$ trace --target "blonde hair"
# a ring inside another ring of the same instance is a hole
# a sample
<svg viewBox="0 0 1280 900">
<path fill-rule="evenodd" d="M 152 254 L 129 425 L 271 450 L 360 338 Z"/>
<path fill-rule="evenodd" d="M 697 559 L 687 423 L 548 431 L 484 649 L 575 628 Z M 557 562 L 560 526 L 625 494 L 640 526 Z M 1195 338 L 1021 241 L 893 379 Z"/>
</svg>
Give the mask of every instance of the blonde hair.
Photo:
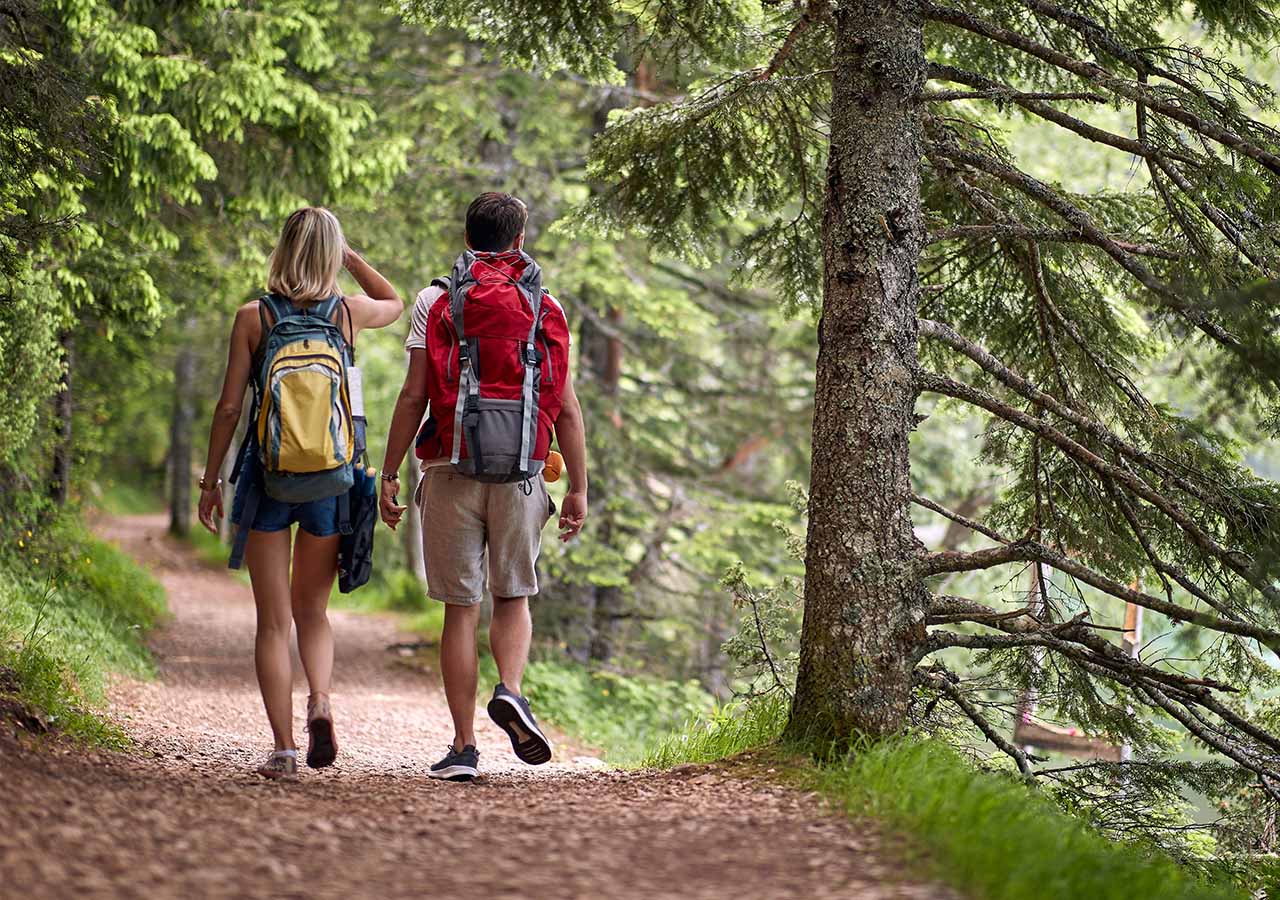
<svg viewBox="0 0 1280 900">
<path fill-rule="evenodd" d="M 269 262 L 268 290 L 299 303 L 320 301 L 338 293 L 337 277 L 342 265 L 345 240 L 339 221 L 333 213 L 321 207 L 305 207 L 294 212 L 287 219 Z"/>
</svg>

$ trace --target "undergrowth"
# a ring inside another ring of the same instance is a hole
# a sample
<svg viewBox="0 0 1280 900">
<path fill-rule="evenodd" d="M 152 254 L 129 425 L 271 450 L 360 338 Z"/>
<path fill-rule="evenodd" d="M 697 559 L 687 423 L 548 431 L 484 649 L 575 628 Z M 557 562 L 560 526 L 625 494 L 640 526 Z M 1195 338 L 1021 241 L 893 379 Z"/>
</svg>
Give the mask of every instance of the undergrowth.
<svg viewBox="0 0 1280 900">
<path fill-rule="evenodd" d="M 93 743 L 119 747 L 126 742 L 122 731 L 94 713 L 104 700 L 108 676 L 114 671 L 142 678 L 152 673 L 151 660 L 143 640 L 146 632 L 165 613 L 164 591 L 148 574 L 117 549 L 93 537 L 81 522 L 67 516 L 41 528 L 6 528 L 0 555 L 0 669 L 8 674 L 0 691 L 15 694 L 19 702 L 39 713 L 51 727 Z"/>
</svg>

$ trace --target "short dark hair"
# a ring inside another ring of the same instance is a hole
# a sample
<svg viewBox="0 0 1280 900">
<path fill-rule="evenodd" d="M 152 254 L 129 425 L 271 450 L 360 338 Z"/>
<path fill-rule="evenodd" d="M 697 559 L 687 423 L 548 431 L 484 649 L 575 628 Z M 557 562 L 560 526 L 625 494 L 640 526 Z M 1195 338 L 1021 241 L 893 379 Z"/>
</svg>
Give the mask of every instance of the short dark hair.
<svg viewBox="0 0 1280 900">
<path fill-rule="evenodd" d="M 498 192 L 486 192 L 475 198 L 468 207 L 465 220 L 466 235 L 473 249 L 484 252 L 494 252 L 507 250 L 513 247 L 518 236 L 524 231 L 529 216 L 524 203 L 509 194 Z"/>
</svg>

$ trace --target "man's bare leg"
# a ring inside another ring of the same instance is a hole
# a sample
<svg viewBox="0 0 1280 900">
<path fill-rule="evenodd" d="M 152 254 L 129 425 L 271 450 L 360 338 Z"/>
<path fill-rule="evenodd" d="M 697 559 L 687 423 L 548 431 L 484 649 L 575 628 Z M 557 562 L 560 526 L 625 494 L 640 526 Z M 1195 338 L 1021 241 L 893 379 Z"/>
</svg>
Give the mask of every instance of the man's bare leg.
<svg viewBox="0 0 1280 900">
<path fill-rule="evenodd" d="M 496 596 L 489 630 L 490 646 L 498 669 L 501 682 L 515 694 L 522 695 L 521 685 L 530 650 L 532 634 L 531 617 L 527 597 L 502 598 Z"/>
<path fill-rule="evenodd" d="M 480 616 L 480 605 L 466 606 L 446 604 L 440 654 L 441 670 L 447 700 L 454 725 L 453 747 L 456 751 L 476 744 L 474 722 L 478 676 L 478 662 L 476 646 L 476 631 Z"/>
</svg>

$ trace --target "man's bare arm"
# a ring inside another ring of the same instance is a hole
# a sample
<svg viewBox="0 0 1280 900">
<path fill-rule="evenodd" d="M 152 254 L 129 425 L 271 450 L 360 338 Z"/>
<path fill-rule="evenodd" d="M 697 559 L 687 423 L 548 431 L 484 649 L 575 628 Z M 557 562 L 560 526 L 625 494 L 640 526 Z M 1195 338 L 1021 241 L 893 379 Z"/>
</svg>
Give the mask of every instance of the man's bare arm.
<svg viewBox="0 0 1280 900">
<path fill-rule="evenodd" d="M 409 449 L 412 445 L 428 404 L 426 389 L 426 377 L 427 361 L 425 349 L 415 348 L 409 352 L 409 367 L 395 406 L 387 439 L 382 471 L 388 474 L 397 473 Z M 397 505 L 398 482 L 381 480 L 380 511 L 383 521 L 395 530 L 407 506 Z"/>
<path fill-rule="evenodd" d="M 565 461 L 565 467 L 570 481 L 570 489 L 563 502 L 559 524 L 561 531 L 561 540 L 567 541 L 580 532 L 588 512 L 587 495 L 588 486 L 584 419 L 571 376 L 566 381 L 563 396 L 563 406 L 555 425 L 556 438 Z"/>
</svg>

